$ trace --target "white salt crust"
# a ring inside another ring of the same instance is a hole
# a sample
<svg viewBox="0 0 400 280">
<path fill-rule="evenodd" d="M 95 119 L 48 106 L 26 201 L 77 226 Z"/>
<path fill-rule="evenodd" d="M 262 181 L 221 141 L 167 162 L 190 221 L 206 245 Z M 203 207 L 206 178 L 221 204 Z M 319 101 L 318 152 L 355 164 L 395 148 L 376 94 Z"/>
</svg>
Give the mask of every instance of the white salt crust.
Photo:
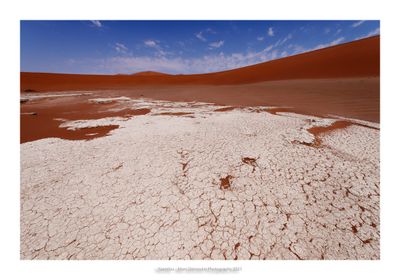
<svg viewBox="0 0 400 280">
<path fill-rule="evenodd" d="M 290 114 L 273 115 L 265 112 L 258 113 L 240 109 L 223 112 L 214 112 L 218 107 L 205 103 L 179 103 L 144 100 L 132 100 L 123 103 L 132 108 L 150 108 L 152 113 L 127 119 L 111 118 L 97 120 L 68 122 L 62 124 L 71 129 L 113 124 L 121 125 L 108 136 L 88 141 L 73 141 L 51 138 L 21 144 L 21 259 L 30 259 L 380 259 L 379 187 L 379 130 L 354 125 L 322 136 L 323 145 L 319 148 L 300 144 L 313 142 L 314 136 L 306 131 L 311 125 L 330 125 L 333 120 Z M 163 112 L 185 112 L 191 112 L 190 117 L 158 115 Z M 221 179 L 228 179 L 228 188 L 221 188 Z"/>
</svg>

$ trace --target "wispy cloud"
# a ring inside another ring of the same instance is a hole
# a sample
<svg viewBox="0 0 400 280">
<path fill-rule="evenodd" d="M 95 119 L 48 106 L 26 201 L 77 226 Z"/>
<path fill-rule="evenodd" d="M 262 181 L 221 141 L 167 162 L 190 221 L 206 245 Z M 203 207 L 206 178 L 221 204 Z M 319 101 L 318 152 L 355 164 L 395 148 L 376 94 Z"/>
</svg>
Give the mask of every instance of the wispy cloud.
<svg viewBox="0 0 400 280">
<path fill-rule="evenodd" d="M 274 31 L 272 27 L 269 27 L 267 32 L 268 36 L 272 37 L 273 35 L 274 37 Z"/>
<path fill-rule="evenodd" d="M 258 37 L 257 38 L 258 41 L 263 41 L 264 39 L 264 37 L 262 36 L 260 36 Z"/>
<path fill-rule="evenodd" d="M 117 52 L 123 54 L 127 53 L 128 49 L 124 44 L 120 43 L 115 43 L 115 46 L 114 47 Z"/>
<path fill-rule="evenodd" d="M 345 38 L 343 37 L 339 37 L 341 38 L 338 38 L 328 43 L 322 44 L 317 45 L 313 50 L 321 49 L 324 48 L 336 45 L 344 41 Z"/>
<path fill-rule="evenodd" d="M 219 48 L 224 45 L 224 41 L 222 40 L 214 42 L 213 42 L 209 44 L 209 48 L 212 49 Z"/>
<path fill-rule="evenodd" d="M 276 47 L 280 46 L 284 44 L 288 41 L 293 38 L 292 34 L 290 32 L 286 37 L 279 39 L 274 45 L 274 47 Z"/>
<path fill-rule="evenodd" d="M 360 36 L 354 39 L 357 40 L 361 39 L 366 38 L 380 34 L 380 29 L 379 27 L 377 28 L 372 30 L 366 34 L 362 36 Z"/>
<path fill-rule="evenodd" d="M 92 26 L 95 27 L 99 28 L 103 27 L 103 23 L 102 25 L 101 21 L 97 20 L 91 20 Z"/>
<path fill-rule="evenodd" d="M 354 28 L 359 26 L 363 24 L 365 21 L 366 20 L 361 20 L 359 21 L 354 23 L 350 26 Z"/>
<path fill-rule="evenodd" d="M 216 33 L 213 29 L 209 28 L 206 29 L 201 31 L 197 33 L 195 33 L 196 38 L 197 38 L 201 41 L 205 42 L 208 41 L 206 37 L 205 38 L 205 34 L 214 34 Z"/>
<path fill-rule="evenodd" d="M 329 34 L 331 30 L 330 28 L 325 28 L 324 31 L 325 34 Z"/>
<path fill-rule="evenodd" d="M 371 31 L 367 34 L 367 37 L 374 36 L 380 34 L 380 28 L 379 27 Z"/>
<path fill-rule="evenodd" d="M 291 49 L 292 51 L 291 55 L 298 54 L 306 51 L 306 50 L 303 46 L 296 44 L 290 44 L 288 47 L 288 49 Z"/>
<path fill-rule="evenodd" d="M 200 40 L 204 42 L 208 41 L 207 40 L 203 35 L 203 33 L 201 30 L 200 32 L 195 34 L 196 37 Z"/>
</svg>

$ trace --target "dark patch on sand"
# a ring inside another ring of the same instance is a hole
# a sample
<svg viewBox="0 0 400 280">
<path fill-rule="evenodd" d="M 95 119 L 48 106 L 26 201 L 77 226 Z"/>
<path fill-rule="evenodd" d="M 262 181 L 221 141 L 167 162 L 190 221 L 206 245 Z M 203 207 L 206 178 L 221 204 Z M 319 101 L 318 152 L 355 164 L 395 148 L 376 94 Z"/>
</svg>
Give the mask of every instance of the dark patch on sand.
<svg viewBox="0 0 400 280">
<path fill-rule="evenodd" d="M 230 180 L 233 179 L 233 176 L 229 175 L 224 178 L 220 178 L 220 189 L 223 190 L 229 189 L 231 187 L 231 183 Z"/>
</svg>

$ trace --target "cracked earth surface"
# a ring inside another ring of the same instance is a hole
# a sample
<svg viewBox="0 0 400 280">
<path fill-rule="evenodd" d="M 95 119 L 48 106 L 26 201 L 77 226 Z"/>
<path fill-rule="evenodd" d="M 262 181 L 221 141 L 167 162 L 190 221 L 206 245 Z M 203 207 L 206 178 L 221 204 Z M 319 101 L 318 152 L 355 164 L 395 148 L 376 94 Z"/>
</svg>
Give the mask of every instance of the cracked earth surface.
<svg viewBox="0 0 400 280">
<path fill-rule="evenodd" d="M 379 127 L 375 124 L 359 125 L 354 122 L 339 129 L 316 135 L 310 132 L 312 127 L 328 127 L 337 122 L 337 118 L 321 118 L 290 113 L 272 114 L 258 108 L 226 108 L 205 103 L 137 100 L 122 97 L 111 102 L 121 102 L 121 108 L 150 109 L 152 113 L 128 118 L 110 118 L 64 122 L 63 126 L 73 130 L 96 126 L 119 125 L 107 136 L 87 141 L 71 141 L 55 138 L 49 138 L 21 144 L 21 259 L 28 259 L 309 259 L 380 259 L 379 185 Z M 106 103 L 111 100 L 103 99 L 96 102 Z"/>
</svg>

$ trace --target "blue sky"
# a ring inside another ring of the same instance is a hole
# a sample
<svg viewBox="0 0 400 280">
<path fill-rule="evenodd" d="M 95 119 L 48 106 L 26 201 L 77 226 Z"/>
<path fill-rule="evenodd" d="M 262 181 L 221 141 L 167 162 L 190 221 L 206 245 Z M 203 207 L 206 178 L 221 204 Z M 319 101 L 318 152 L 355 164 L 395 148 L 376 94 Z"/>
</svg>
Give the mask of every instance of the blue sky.
<svg viewBox="0 0 400 280">
<path fill-rule="evenodd" d="M 347 42 L 379 34 L 380 30 L 380 21 L 201 21 L 94 21 L 21 21 L 21 71 L 34 72 L 78 73 L 104 74 L 131 73 L 143 71 L 156 71 L 174 74 L 202 73 L 220 71 L 245 66 Z"/>
</svg>

